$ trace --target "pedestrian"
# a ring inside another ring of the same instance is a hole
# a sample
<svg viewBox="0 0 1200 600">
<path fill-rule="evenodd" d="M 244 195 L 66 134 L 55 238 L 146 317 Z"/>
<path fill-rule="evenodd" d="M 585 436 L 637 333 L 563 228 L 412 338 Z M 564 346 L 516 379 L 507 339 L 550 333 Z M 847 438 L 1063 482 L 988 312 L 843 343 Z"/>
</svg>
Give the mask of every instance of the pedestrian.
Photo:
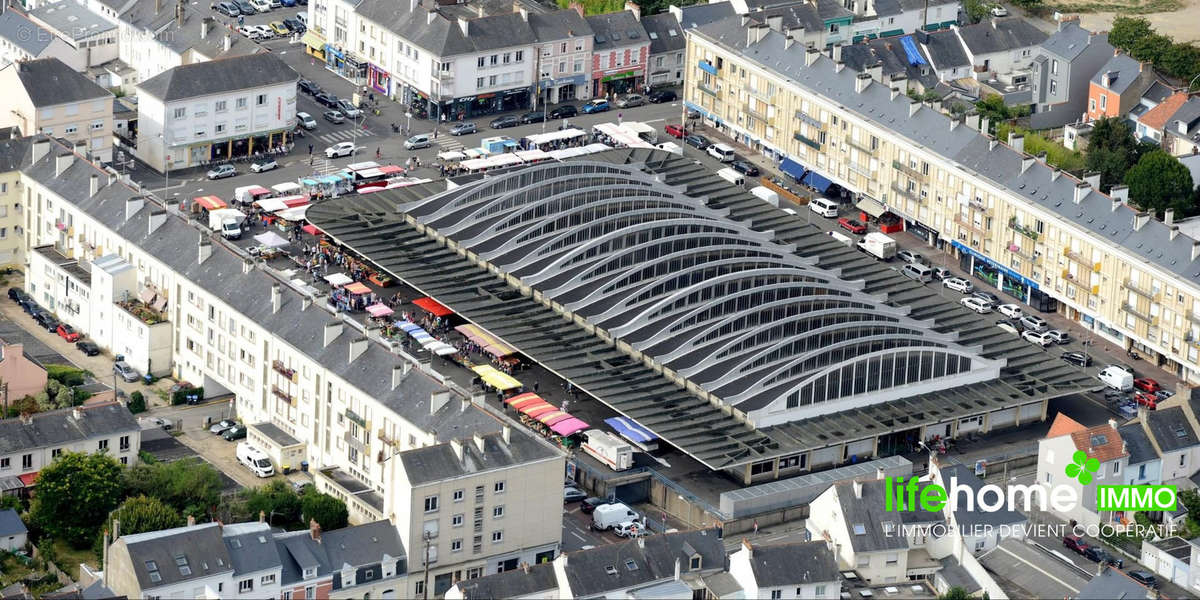
<svg viewBox="0 0 1200 600">
<path fill-rule="evenodd" d="M 308 154 L 311 155 L 313 154 L 314 146 L 314 145 L 310 143 L 308 146 Z"/>
<path fill-rule="evenodd" d="M 755 535 L 757 535 L 759 531 L 759 525 L 756 519 L 755 519 L 753 523 L 753 530 Z"/>
</svg>

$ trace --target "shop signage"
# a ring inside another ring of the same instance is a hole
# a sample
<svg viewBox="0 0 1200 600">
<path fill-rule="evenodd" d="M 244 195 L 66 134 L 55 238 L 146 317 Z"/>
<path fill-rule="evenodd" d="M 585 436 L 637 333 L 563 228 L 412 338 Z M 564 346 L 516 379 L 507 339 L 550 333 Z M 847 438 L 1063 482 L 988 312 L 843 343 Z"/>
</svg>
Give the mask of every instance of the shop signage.
<svg viewBox="0 0 1200 600">
<path fill-rule="evenodd" d="M 710 74 L 715 76 L 718 74 L 716 68 L 712 64 L 705 60 L 700 60 L 698 63 L 699 68 L 703 71 Z"/>
<path fill-rule="evenodd" d="M 350 420 L 356 423 L 361 427 L 365 427 L 365 420 L 355 412 L 347 408 L 345 411 L 345 416 Z"/>
<path fill-rule="evenodd" d="M 984 262 L 989 266 L 996 269 L 1004 274 L 1005 278 L 1017 281 L 1036 290 L 1040 288 L 1037 283 L 1029 279 L 1007 267 L 998 263 L 986 256 L 956 240 L 950 245 Z"/>
<path fill-rule="evenodd" d="M 630 70 L 606 76 L 601 79 L 602 82 L 607 82 L 612 80 L 624 78 L 634 76 L 637 70 Z"/>
</svg>

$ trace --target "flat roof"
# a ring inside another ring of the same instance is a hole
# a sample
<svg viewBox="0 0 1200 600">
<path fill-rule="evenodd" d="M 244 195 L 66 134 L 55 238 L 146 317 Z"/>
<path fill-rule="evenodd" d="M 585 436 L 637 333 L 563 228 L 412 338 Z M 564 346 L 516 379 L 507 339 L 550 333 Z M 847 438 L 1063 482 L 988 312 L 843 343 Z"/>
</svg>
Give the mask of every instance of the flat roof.
<svg viewBox="0 0 1200 600">
<path fill-rule="evenodd" d="M 298 440 L 274 424 L 268 422 L 249 425 L 249 427 L 257 430 L 273 442 L 282 448 L 285 448 L 302 444 L 302 442 Z"/>
<path fill-rule="evenodd" d="M 51 245 L 35 247 L 34 251 L 43 256 L 68 274 L 77 279 L 86 285 L 90 285 L 90 271 L 85 269 L 79 265 L 77 260 L 72 258 L 68 258 Z"/>
</svg>

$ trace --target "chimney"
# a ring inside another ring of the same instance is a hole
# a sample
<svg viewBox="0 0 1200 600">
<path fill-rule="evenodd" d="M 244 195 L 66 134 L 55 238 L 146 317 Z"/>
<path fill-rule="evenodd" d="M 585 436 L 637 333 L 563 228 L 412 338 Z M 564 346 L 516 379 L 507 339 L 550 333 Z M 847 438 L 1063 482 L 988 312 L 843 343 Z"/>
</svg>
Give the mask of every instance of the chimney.
<svg viewBox="0 0 1200 600">
<path fill-rule="evenodd" d="M 1083 181 L 1089 185 L 1094 188 L 1099 189 L 1100 185 L 1101 174 L 1098 172 L 1088 172 L 1083 174 Z"/>
<path fill-rule="evenodd" d="M 84 413 L 81 407 L 76 406 L 72 410 L 72 417 L 75 421 L 79 421 L 83 420 Z"/>
<path fill-rule="evenodd" d="M 483 18 L 486 16 L 484 6 L 481 4 L 476 6 L 476 14 L 477 18 Z"/>
<path fill-rule="evenodd" d="M 310 519 L 309 527 L 310 533 L 310 538 L 316 542 L 320 543 L 321 539 L 321 528 L 319 524 L 314 519 Z"/>
<path fill-rule="evenodd" d="M 508 425 L 503 425 L 501 433 L 501 437 L 503 441 L 506 446 L 510 445 L 511 441 L 511 427 Z"/>
<path fill-rule="evenodd" d="M 1050 172 L 1051 182 L 1055 181 L 1060 177 L 1061 171 L 1057 167 L 1053 167 Z"/>
<path fill-rule="evenodd" d="M 207 240 L 201 239 L 198 245 L 198 257 L 197 264 L 202 264 L 212 255 L 212 248 L 211 243 Z"/>
<path fill-rule="evenodd" d="M 821 52 L 815 48 L 807 48 L 805 51 L 805 66 L 810 66 L 818 60 L 821 56 Z"/>
<path fill-rule="evenodd" d="M 747 539 L 743 538 L 741 544 L 742 548 L 747 552 L 748 557 L 752 558 L 754 550 L 752 545 Z"/>
<path fill-rule="evenodd" d="M 301 311 L 305 311 L 311 306 L 313 302 L 313 298 L 305 293 L 302 297 Z"/>
<path fill-rule="evenodd" d="M 790 49 L 795 42 L 794 36 L 789 33 L 785 35 L 784 45 L 784 49 L 786 50 Z"/>
<path fill-rule="evenodd" d="M 644 537 L 646 536 L 638 536 L 637 539 L 637 544 L 639 548 L 640 549 L 644 549 Z"/>
<path fill-rule="evenodd" d="M 410 13 L 415 13 L 418 6 L 420 6 L 420 0 L 409 0 L 410 8 Z"/>
<path fill-rule="evenodd" d="M 769 30 L 769 26 L 762 24 L 758 24 L 747 28 L 747 46 L 760 42 Z"/>
<path fill-rule="evenodd" d="M 950 131 L 954 130 L 961 124 L 962 120 L 957 117 L 951 117 L 949 120 L 949 127 Z"/>
<path fill-rule="evenodd" d="M 188 527 L 192 527 L 196 525 L 196 520 L 194 516 L 192 515 L 188 515 L 187 520 L 187 525 Z"/>
<path fill-rule="evenodd" d="M 176 7 L 175 13 L 176 17 L 176 22 L 177 26 L 182 27 L 184 20 L 184 0 L 178 0 Z"/>
<path fill-rule="evenodd" d="M 1200 255 L 1200 241 L 1194 240 L 1193 239 L 1190 256 L 1192 261 L 1195 261 Z"/>
<path fill-rule="evenodd" d="M 1139 212 L 1134 215 L 1133 220 L 1133 227 L 1134 231 L 1140 231 L 1150 219 L 1150 213 L 1146 212 Z"/>
<path fill-rule="evenodd" d="M 457 23 L 461 31 L 464 36 L 469 36 L 469 21 L 461 17 L 457 18 Z"/>
<path fill-rule="evenodd" d="M 91 174 L 89 180 L 89 197 L 95 197 L 99 190 L 99 176 L 95 174 Z"/>
<path fill-rule="evenodd" d="M 883 83 L 883 65 L 882 60 L 867 68 L 865 72 L 870 76 L 870 78 L 878 82 Z"/>
<path fill-rule="evenodd" d="M 439 391 L 432 393 L 430 397 L 430 407 L 431 415 L 435 415 L 449 402 L 451 395 L 448 390 L 439 390 Z"/>
<path fill-rule="evenodd" d="M 835 60 L 835 73 L 840 73 L 845 67 L 845 63 L 839 60 Z"/>
<path fill-rule="evenodd" d="M 862 482 L 858 480 L 854 480 L 852 483 L 853 492 L 856 499 L 861 500 L 862 498 Z"/>
<path fill-rule="evenodd" d="M 1173 224 L 1169 226 L 1170 235 L 1169 239 L 1173 241 L 1179 234 L 1179 226 Z"/>
<path fill-rule="evenodd" d="M 872 80 L 871 73 L 863 72 L 856 75 L 855 89 L 857 93 L 862 93 L 870 84 Z"/>
<path fill-rule="evenodd" d="M 842 45 L 833 45 L 831 52 L 831 58 L 836 62 L 842 62 Z"/>
<path fill-rule="evenodd" d="M 265 523 L 266 521 L 266 514 L 264 510 L 260 510 L 259 513 L 258 518 L 258 522 L 261 523 Z"/>
<path fill-rule="evenodd" d="M 1073 201 L 1076 205 L 1080 204 L 1083 200 L 1091 191 L 1091 186 L 1085 182 L 1078 182 L 1075 186 L 1073 197 Z"/>
<path fill-rule="evenodd" d="M 277 314 L 281 308 L 282 300 L 282 289 L 279 283 L 272 284 L 271 293 L 272 314 Z"/>
<path fill-rule="evenodd" d="M 450 444 L 451 448 L 455 455 L 457 459 L 460 463 L 464 462 L 464 448 L 462 442 L 456 439 L 451 439 Z"/>
<path fill-rule="evenodd" d="M 204 17 L 201 22 L 201 39 L 206 39 L 210 29 L 215 19 L 211 17 Z"/>
<path fill-rule="evenodd" d="M 81 156 L 87 156 L 87 142 L 83 140 L 77 140 L 73 142 L 72 147 L 73 152 Z"/>
<path fill-rule="evenodd" d="M 1023 135 L 1010 131 L 1008 138 L 1008 145 L 1019 152 L 1024 152 L 1024 142 Z"/>
<path fill-rule="evenodd" d="M 893 101 L 902 93 L 900 89 L 896 87 L 892 87 L 890 91 L 890 100 Z"/>
<path fill-rule="evenodd" d="M 226 52 L 230 51 L 232 44 L 232 38 L 230 34 L 226 33 L 223 38 L 223 42 L 222 46 L 224 51 Z"/>
<path fill-rule="evenodd" d="M 160 13 L 161 12 L 162 4 L 162 0 L 155 0 L 155 13 L 156 15 Z"/>
<path fill-rule="evenodd" d="M 1116 73 L 1113 71 L 1107 71 L 1102 76 L 1102 86 L 1106 88 L 1112 87 L 1110 86 Z"/>
<path fill-rule="evenodd" d="M 125 203 L 126 211 L 125 221 L 127 221 L 132 218 L 132 216 L 142 209 L 144 205 L 144 197 L 132 197 L 127 199 Z"/>
<path fill-rule="evenodd" d="M 568 8 L 574 10 L 578 13 L 581 18 L 585 16 L 585 11 L 584 7 L 582 3 L 578 1 L 573 1 L 569 4 Z"/>
<path fill-rule="evenodd" d="M 254 267 L 254 263 L 253 259 L 245 259 L 243 262 L 243 269 L 242 267 L 243 274 L 247 274 L 251 272 Z"/>
<path fill-rule="evenodd" d="M 114 542 L 120 538 L 120 523 L 119 519 L 113 519 L 113 538 Z"/>
<path fill-rule="evenodd" d="M 157 208 L 151 210 L 148 221 L 148 234 L 153 234 L 159 227 L 165 223 L 167 216 L 165 209 Z"/>
<path fill-rule="evenodd" d="M 61 177 L 65 170 L 70 167 L 74 159 L 74 154 L 67 152 L 57 154 L 55 162 L 55 177 Z"/>
<path fill-rule="evenodd" d="M 109 565 L 109 556 L 110 536 L 106 527 L 103 532 L 102 560 L 104 561 L 104 565 Z M 108 573 L 113 569 L 107 569 L 102 572 L 102 581 L 104 586 L 108 588 L 110 582 Z"/>
<path fill-rule="evenodd" d="M 989 136 L 989 151 L 994 151 L 997 146 L 999 142 L 998 140 L 993 137 Z"/>
<path fill-rule="evenodd" d="M 1128 200 L 1128 187 L 1124 185 L 1116 185 L 1111 188 L 1109 194 L 1114 203 L 1113 210 L 1115 211 L 1122 203 L 1126 203 Z"/>
<path fill-rule="evenodd" d="M 530 565 L 526 562 L 522 562 L 520 566 L 521 566 L 522 571 L 526 574 L 528 574 L 530 570 Z"/>
<path fill-rule="evenodd" d="M 1174 223 L 1174 208 L 1167 208 L 1164 213 L 1164 223 L 1169 226 L 1172 226 Z"/>
<path fill-rule="evenodd" d="M 327 323 L 324 327 L 323 343 L 323 347 L 328 347 L 342 332 L 343 328 L 343 324 L 340 320 L 336 320 Z"/>
<path fill-rule="evenodd" d="M 367 337 L 359 337 L 352 340 L 349 345 L 349 362 L 352 363 L 366 351 L 369 343 Z"/>
<path fill-rule="evenodd" d="M 748 24 L 750 20 L 750 16 L 746 14 L 742 14 L 740 18 L 740 26 L 745 28 Z"/>
<path fill-rule="evenodd" d="M 979 131 L 981 116 L 977 113 L 973 113 L 965 116 L 965 122 L 972 130 Z"/>
<path fill-rule="evenodd" d="M 911 99 L 908 105 L 908 112 L 909 118 L 913 117 L 920 111 L 922 107 L 922 103 Z"/>
<path fill-rule="evenodd" d="M 981 117 L 980 124 L 980 132 L 986 134 L 990 131 L 990 119 L 985 116 Z"/>
<path fill-rule="evenodd" d="M 1021 173 L 1023 174 L 1037 162 L 1035 158 L 1031 154 L 1025 153 L 1022 158 Z"/>
<path fill-rule="evenodd" d="M 47 139 L 38 139 L 32 143 L 32 162 L 36 163 L 46 156 L 49 152 L 50 141 Z"/>
<path fill-rule="evenodd" d="M 405 375 L 409 372 L 409 367 L 407 362 L 403 362 L 393 366 L 392 370 L 391 385 L 391 390 L 396 390 L 403 380 Z"/>
<path fill-rule="evenodd" d="M 766 18 L 766 24 L 770 30 L 778 31 L 782 31 L 783 27 L 782 22 L 782 15 L 781 14 L 777 15 L 771 15 Z"/>
<path fill-rule="evenodd" d="M 680 578 L 681 568 L 681 562 L 679 557 L 676 556 L 674 566 L 674 578 L 677 582 Z"/>
<path fill-rule="evenodd" d="M 478 433 L 473 433 L 472 439 L 476 447 L 481 454 L 485 452 L 485 441 L 483 437 Z"/>
<path fill-rule="evenodd" d="M 431 10 L 426 13 L 427 21 L 427 25 L 431 25 L 436 18 L 438 13 L 435 11 Z"/>
<path fill-rule="evenodd" d="M 515 11 L 520 14 L 523 21 L 528 23 L 529 17 L 527 8 L 522 7 Z"/>
</svg>

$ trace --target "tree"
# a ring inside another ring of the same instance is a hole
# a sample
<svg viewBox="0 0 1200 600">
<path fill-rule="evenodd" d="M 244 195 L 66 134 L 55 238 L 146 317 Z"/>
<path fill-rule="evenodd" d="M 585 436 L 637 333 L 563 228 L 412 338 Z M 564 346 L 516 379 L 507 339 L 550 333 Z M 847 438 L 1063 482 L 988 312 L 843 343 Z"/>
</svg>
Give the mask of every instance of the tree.
<svg viewBox="0 0 1200 600">
<path fill-rule="evenodd" d="M 1113 118 L 1103 118 L 1094 122 L 1085 159 L 1085 168 L 1089 171 L 1095 171 L 1101 174 L 1101 191 L 1107 193 L 1115 185 L 1123 181 L 1127 172 L 1140 159 L 1141 149 L 1126 121 Z"/>
<path fill-rule="evenodd" d="M 157 498 L 187 516 L 204 517 L 208 509 L 218 503 L 221 487 L 220 476 L 211 465 L 196 458 L 163 463 L 139 464 L 125 472 L 124 487 L 128 495 L 144 495 Z"/>
<path fill-rule="evenodd" d="M 1198 73 L 1200 73 L 1200 49 L 1189 44 L 1173 43 L 1162 51 L 1158 64 L 1162 69 L 1172 76 L 1188 81 Z"/>
<path fill-rule="evenodd" d="M 1142 40 L 1155 34 L 1146 18 L 1117 16 L 1114 20 L 1107 39 L 1114 47 L 1122 49 L 1128 52 Z"/>
<path fill-rule="evenodd" d="M 115 458 L 105 454 L 64 453 L 53 462 L 41 470 L 36 481 L 36 493 L 31 508 L 31 517 L 42 529 L 54 537 L 63 539 L 78 547 L 83 547 L 92 541 L 97 529 L 111 511 L 117 507 L 122 497 L 122 467 Z"/>
<path fill-rule="evenodd" d="M 178 511 L 156 498 L 144 496 L 135 496 L 124 500 L 105 522 L 105 528 L 110 534 L 114 532 L 113 519 L 120 520 L 120 535 L 126 535 L 167 529 L 184 525 L 185 520 Z"/>
<path fill-rule="evenodd" d="M 332 496 L 326 495 L 309 488 L 301 500 L 302 519 L 305 523 L 311 519 L 316 520 L 323 530 L 332 530 L 346 527 L 348 522 L 348 511 L 344 502 Z"/>
<path fill-rule="evenodd" d="M 275 525 L 299 522 L 301 510 L 301 499 L 287 482 L 279 481 L 274 481 L 265 486 L 246 490 L 246 508 L 255 519 L 261 511 L 267 517 L 270 523 Z"/>
<path fill-rule="evenodd" d="M 965 0 L 964 5 L 964 10 L 970 23 L 978 23 L 987 17 L 990 5 L 990 3 L 980 0 Z"/>
<path fill-rule="evenodd" d="M 147 408 L 145 398 L 141 391 L 134 391 L 131 395 L 128 404 L 128 408 L 132 414 L 136 414 L 147 411 Z"/>
<path fill-rule="evenodd" d="M 1189 170 L 1174 157 L 1162 150 L 1155 150 L 1144 155 L 1138 162 L 1125 176 L 1125 182 L 1129 189 L 1130 200 L 1143 210 L 1152 211 L 1159 215 L 1168 208 L 1174 209 L 1176 216 L 1183 217 L 1193 212 L 1192 198 L 1194 193 L 1193 183 Z"/>
<path fill-rule="evenodd" d="M 954 586 L 949 588 L 946 593 L 938 596 L 938 600 L 970 600 L 971 596 L 963 587 L 958 586 Z"/>
</svg>

